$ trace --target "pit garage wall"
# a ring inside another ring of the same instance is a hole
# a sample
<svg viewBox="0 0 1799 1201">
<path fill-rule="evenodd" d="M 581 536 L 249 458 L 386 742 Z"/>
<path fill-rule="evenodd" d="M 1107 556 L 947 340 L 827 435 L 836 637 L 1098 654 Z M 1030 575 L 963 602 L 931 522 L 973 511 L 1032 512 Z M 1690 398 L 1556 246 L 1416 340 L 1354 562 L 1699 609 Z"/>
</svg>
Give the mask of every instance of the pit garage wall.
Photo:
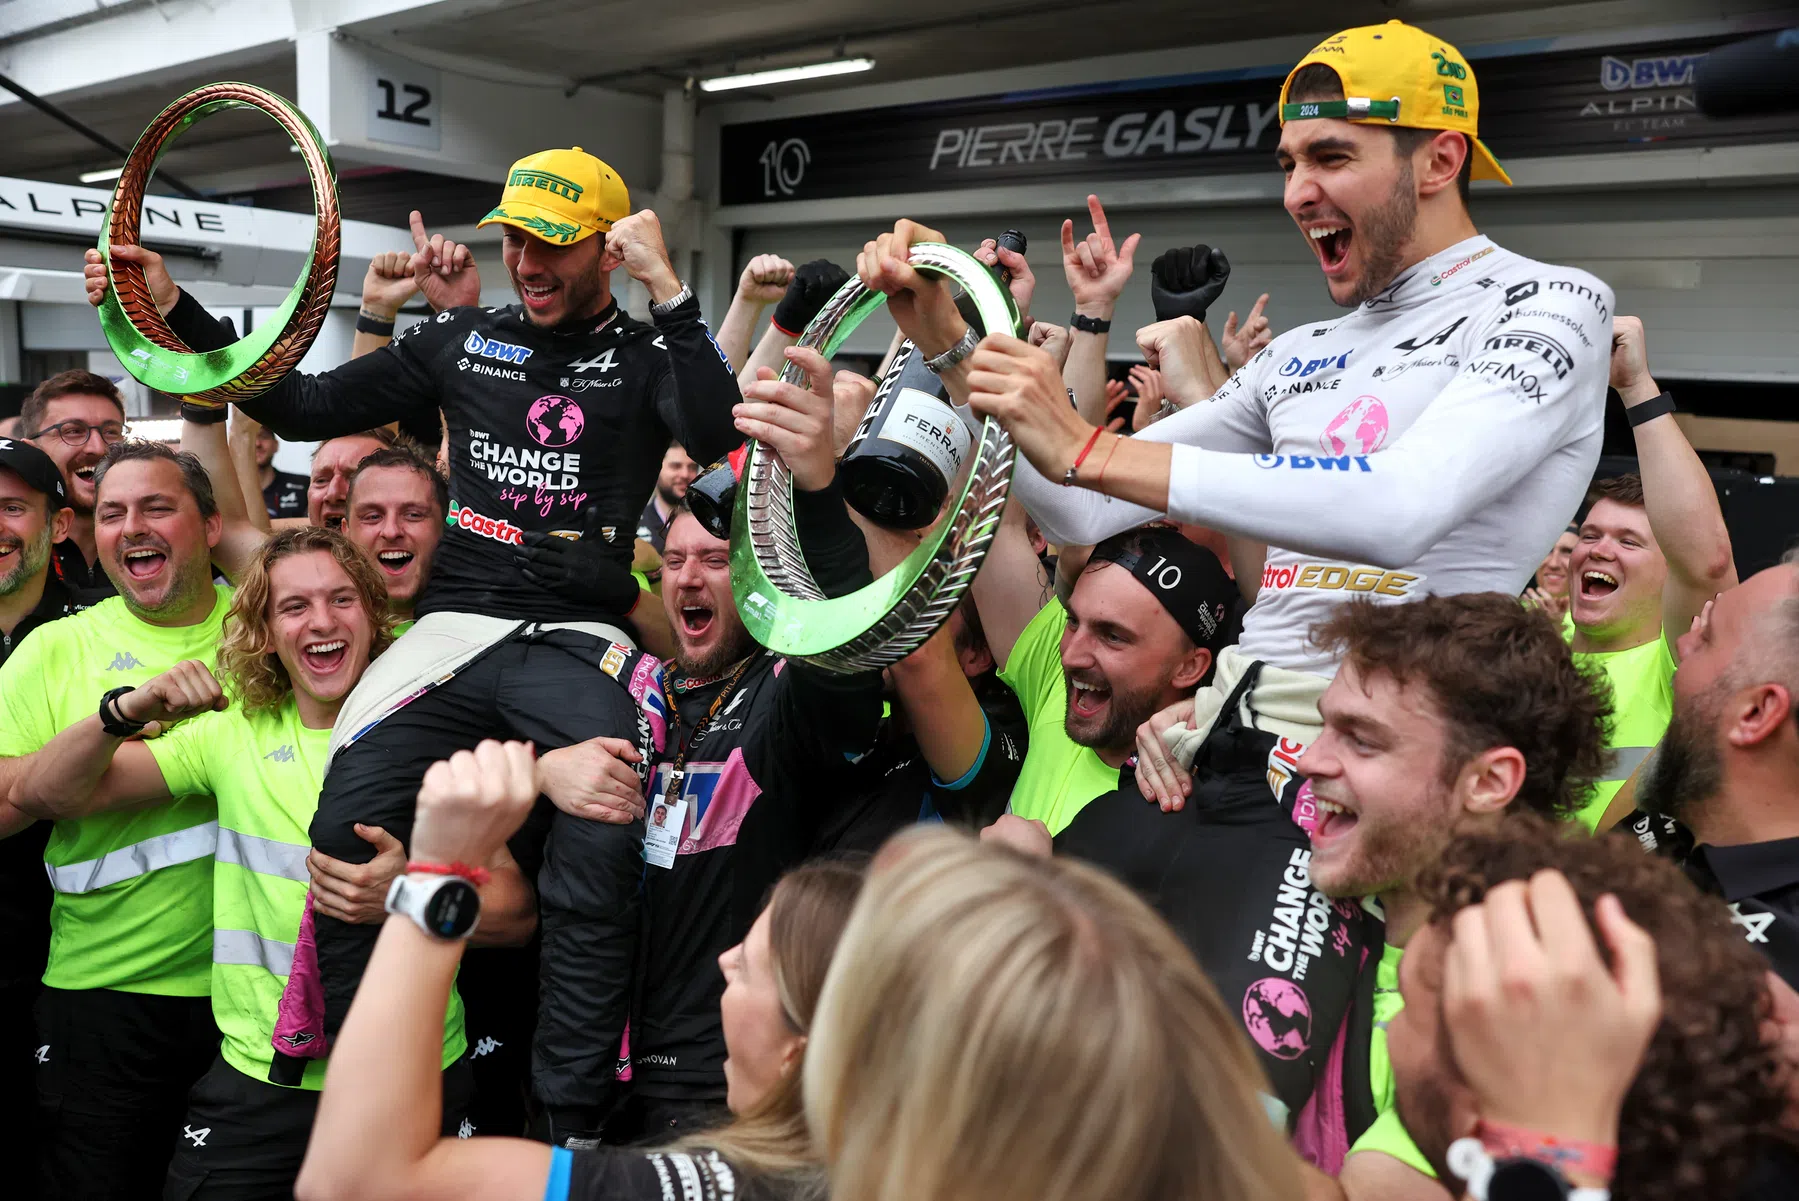
<svg viewBox="0 0 1799 1201">
<path fill-rule="evenodd" d="M 1495 144 L 1518 186 L 1476 185 L 1472 208 L 1480 231 L 1520 254 L 1588 269 L 1613 285 L 1621 312 L 1641 315 L 1650 330 L 1653 367 L 1667 377 L 1799 383 L 1799 344 L 1792 340 L 1790 315 L 1799 307 L 1799 143 L 1799 117 L 1703 137 L 1666 131 L 1665 115 L 1682 116 L 1681 54 L 1735 32 L 1746 34 L 1779 18 L 1746 4 L 1726 9 L 1722 20 L 1694 23 L 1667 3 L 1616 3 L 1576 6 L 1474 20 L 1431 22 L 1429 27 L 1467 51 L 1477 75 L 1506 76 L 1487 52 L 1508 50 L 1513 74 L 1536 54 L 1589 50 L 1595 75 L 1606 50 L 1621 64 L 1651 61 L 1643 88 L 1621 81 L 1569 79 L 1566 100 L 1586 105 L 1589 91 L 1630 126 L 1616 146 L 1554 147 L 1555 131 L 1529 120 L 1512 137 L 1539 150 L 1517 159 Z M 1326 295 L 1310 250 L 1280 206 L 1280 176 L 1271 163 L 1182 175 L 1178 166 L 1128 179 L 1103 166 L 1085 179 L 1060 170 L 1054 182 L 1033 182 L 1025 172 L 956 189 L 898 191 L 892 185 L 920 174 L 874 161 L 865 171 L 872 194 L 780 197 L 744 204 L 743 137 L 719 134 L 731 124 L 779 135 L 789 117 L 824 130 L 843 113 L 865 113 L 872 146 L 896 127 L 874 111 L 964 96 L 994 97 L 1028 107 L 1046 89 L 1221 71 L 1244 81 L 1267 73 L 1245 65 L 1295 62 L 1318 39 L 1307 37 L 1086 62 L 720 108 L 703 114 L 699 158 L 715 208 L 707 284 L 719 318 L 741 265 L 758 252 L 778 253 L 796 263 L 824 256 L 849 268 L 863 243 L 904 215 L 927 222 L 964 247 L 1013 226 L 1027 233 L 1038 289 L 1033 311 L 1047 320 L 1065 321 L 1072 305 L 1061 271 L 1058 236 L 1064 216 L 1085 233 L 1084 197 L 1092 190 L 1106 203 L 1116 237 L 1140 231 L 1139 272 L 1120 304 L 1112 345 L 1115 357 L 1136 357 L 1129 332 L 1151 320 L 1146 276 L 1149 262 L 1162 250 L 1203 241 L 1226 249 L 1234 269 L 1213 324 L 1232 308 L 1242 313 L 1266 290 L 1275 330 L 1340 315 Z M 879 354 L 893 329 L 879 312 L 848 340 L 846 351 Z M 1233 132 L 1248 131 L 1246 104 L 1236 113 Z M 721 156 L 732 165 L 732 182 L 721 187 Z M 1109 121 L 1094 128 L 1096 152 Z M 1264 86 L 1278 89 L 1278 68 Z"/>
</svg>

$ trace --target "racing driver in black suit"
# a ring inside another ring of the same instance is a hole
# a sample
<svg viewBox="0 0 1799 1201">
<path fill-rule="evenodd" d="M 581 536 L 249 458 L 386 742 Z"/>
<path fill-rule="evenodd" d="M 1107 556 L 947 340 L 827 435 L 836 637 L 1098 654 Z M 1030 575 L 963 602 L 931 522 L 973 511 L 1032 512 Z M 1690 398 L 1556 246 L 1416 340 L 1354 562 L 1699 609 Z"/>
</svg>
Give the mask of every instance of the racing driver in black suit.
<svg viewBox="0 0 1799 1201">
<path fill-rule="evenodd" d="M 320 375 L 293 374 L 243 408 L 284 439 L 321 440 L 401 419 L 448 422 L 451 506 L 434 570 L 417 607 L 420 622 L 365 674 L 334 729 L 328 770 L 311 833 L 315 849 L 342 861 L 366 863 L 375 852 L 354 827 L 378 826 L 409 844 L 414 797 L 427 766 L 485 738 L 531 739 L 543 751 L 606 735 L 648 744 L 652 724 L 627 686 L 642 659 L 619 626 L 641 595 L 629 572 L 636 524 L 671 439 L 709 463 L 742 441 L 731 424 L 739 386 L 668 257 L 654 212 L 631 213 L 626 188 L 607 164 L 577 148 L 536 153 L 514 164 L 499 205 L 480 223 L 504 225 L 504 260 L 520 303 L 502 308 L 478 307 L 479 282 L 466 248 L 430 237 L 414 212 L 414 274 L 438 314 L 405 330 L 387 346 Z M 540 891 L 544 978 L 583 982 L 543 992 L 531 1072 L 540 1102 L 553 1107 L 595 1107 L 610 1099 L 612 1063 L 592 1048 L 617 1044 L 625 1022 L 637 924 L 641 828 L 561 817 L 546 803 L 511 846 Z M 317 1055 L 342 1023 L 379 928 L 314 915 L 323 1008 Z M 174 331 L 196 352 L 226 346 L 233 334 L 172 283 L 157 254 L 119 245 L 113 255 L 144 267 L 152 295 Z M 612 297 L 610 273 L 620 266 L 649 290 L 651 325 L 627 316 Z M 85 275 L 91 303 L 104 296 L 107 268 L 91 250 Z"/>
</svg>

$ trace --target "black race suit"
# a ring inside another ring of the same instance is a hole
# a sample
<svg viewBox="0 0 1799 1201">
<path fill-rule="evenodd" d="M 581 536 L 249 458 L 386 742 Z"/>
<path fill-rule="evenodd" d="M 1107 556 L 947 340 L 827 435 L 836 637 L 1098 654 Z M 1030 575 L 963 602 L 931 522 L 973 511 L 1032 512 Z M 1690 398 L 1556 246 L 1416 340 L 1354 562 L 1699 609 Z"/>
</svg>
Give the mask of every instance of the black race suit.
<svg viewBox="0 0 1799 1201">
<path fill-rule="evenodd" d="M 633 1089 L 645 1099 L 669 1101 L 723 1101 L 725 1045 L 718 1010 L 724 984 L 717 957 L 745 937 L 772 886 L 784 871 L 807 858 L 825 821 L 856 784 L 854 761 L 872 747 L 880 720 L 882 686 L 880 673 L 834 674 L 758 651 L 732 695 L 709 725 L 705 715 L 731 674 L 691 681 L 677 671 L 668 677 L 684 739 L 693 739 L 680 796 L 686 800 L 681 841 L 672 869 L 645 864 L 644 967 L 631 1027 Z M 871 580 L 865 546 L 834 485 L 818 493 L 796 493 L 796 511 L 808 563 L 826 595 L 841 595 Z M 672 744 L 651 778 L 651 804 L 665 798 L 675 749 Z"/>
<path fill-rule="evenodd" d="M 317 376 L 295 373 L 243 408 L 282 438 L 313 441 L 396 420 L 433 422 L 441 406 L 449 429 L 451 514 L 417 612 L 458 611 L 533 622 L 622 619 L 530 583 L 512 562 L 519 531 L 590 530 L 589 509 L 622 570 L 629 568 L 635 527 L 671 438 L 710 462 L 742 441 L 731 423 L 738 386 L 691 298 L 648 326 L 611 305 L 597 316 L 548 330 L 530 324 L 519 307 L 451 309 L 403 330 L 390 345 Z M 381 826 L 408 844 L 417 787 L 427 766 L 486 737 L 533 739 L 541 752 L 602 734 L 636 740 L 637 710 L 627 691 L 598 668 L 608 645 L 581 632 L 521 632 L 399 710 L 333 758 L 311 831 L 314 847 L 341 860 L 366 863 L 374 849 L 354 833 L 355 822 Z M 544 989 L 533 1056 L 534 1087 L 549 1104 L 602 1106 L 610 1099 L 617 1045 L 627 1014 L 631 967 L 636 951 L 641 825 L 617 826 L 555 817 L 541 798 L 538 812 L 514 841 L 514 854 L 526 868 L 538 862 Z M 340 1028 L 379 930 L 317 915 L 315 929 L 329 1035 Z M 171 327 L 196 351 L 222 347 L 232 336 L 185 293 L 168 316 Z M 483 1026 L 482 1015 L 470 1012 L 471 1034 Z M 480 957 L 472 957 L 463 974 L 479 973 Z"/>
<path fill-rule="evenodd" d="M 1291 817 L 1300 780 L 1278 737 L 1243 725 L 1234 715 L 1213 729 L 1194 764 L 1194 792 L 1180 811 L 1167 814 L 1141 794 L 1130 767 L 1121 774 L 1120 789 L 1089 802 L 1055 840 L 1056 851 L 1108 869 L 1139 892 L 1176 930 L 1217 988 L 1228 1011 L 1239 1017 L 1275 1093 L 1296 1119 L 1321 1085 L 1337 1090 L 1326 1062 L 1354 1004 L 1364 959 L 1378 960 L 1385 936 L 1381 925 L 1353 901 L 1331 901 L 1313 886 L 1309 877 L 1310 837 Z M 1237 713 L 1235 696 L 1223 712 Z"/>
<path fill-rule="evenodd" d="M 946 821 L 976 830 L 994 822 L 1005 810 L 1021 769 L 1028 742 L 1028 723 L 1016 695 L 991 670 L 969 681 L 982 708 L 987 730 L 978 760 L 958 779 L 946 782 L 936 779 L 899 704 L 882 723 L 874 749 L 857 764 L 857 790 L 824 815 L 813 853 L 874 853 L 893 833 L 921 821 Z"/>
</svg>

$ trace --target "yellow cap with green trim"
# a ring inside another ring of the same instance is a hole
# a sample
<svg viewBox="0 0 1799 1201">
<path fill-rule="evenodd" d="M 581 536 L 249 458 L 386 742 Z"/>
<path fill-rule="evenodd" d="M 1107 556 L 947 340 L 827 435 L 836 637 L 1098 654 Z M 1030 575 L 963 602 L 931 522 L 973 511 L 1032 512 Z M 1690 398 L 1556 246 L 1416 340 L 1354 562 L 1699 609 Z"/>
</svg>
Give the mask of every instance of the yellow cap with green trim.
<svg viewBox="0 0 1799 1201">
<path fill-rule="evenodd" d="M 477 224 L 482 227 L 492 223 L 508 224 L 557 245 L 572 245 L 595 233 L 609 232 L 615 222 L 630 213 L 629 194 L 623 182 L 608 164 L 579 148 L 546 150 L 524 157 L 512 165 L 500 203 Z"/>
<path fill-rule="evenodd" d="M 1479 101 L 1477 81 L 1464 56 L 1454 46 L 1396 18 L 1385 24 L 1351 28 L 1326 39 L 1307 54 L 1289 74 L 1281 90 L 1280 121 L 1321 118 L 1465 133 L 1471 143 L 1472 179 L 1496 179 L 1509 185 L 1512 181 L 1477 135 Z M 1288 102 L 1288 93 L 1295 75 L 1311 63 L 1331 67 L 1341 80 L 1346 99 Z"/>
</svg>

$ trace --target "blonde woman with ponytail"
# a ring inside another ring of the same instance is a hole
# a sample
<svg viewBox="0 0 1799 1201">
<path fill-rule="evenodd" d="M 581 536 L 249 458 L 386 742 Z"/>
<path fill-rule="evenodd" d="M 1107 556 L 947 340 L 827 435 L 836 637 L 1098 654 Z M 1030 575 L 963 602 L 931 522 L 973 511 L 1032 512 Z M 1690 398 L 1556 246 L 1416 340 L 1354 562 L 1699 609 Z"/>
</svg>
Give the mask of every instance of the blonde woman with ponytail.
<svg viewBox="0 0 1799 1201">
<path fill-rule="evenodd" d="M 920 827 L 898 835 L 879 855 L 831 963 L 807 1048 L 803 1094 L 816 1148 L 828 1165 L 832 1201 L 1275 1201 L 1302 1195 L 1296 1162 L 1260 1104 L 1261 1074 L 1236 1024 L 1182 942 L 1124 885 L 1075 861 L 1039 861 L 938 828 Z"/>
</svg>

